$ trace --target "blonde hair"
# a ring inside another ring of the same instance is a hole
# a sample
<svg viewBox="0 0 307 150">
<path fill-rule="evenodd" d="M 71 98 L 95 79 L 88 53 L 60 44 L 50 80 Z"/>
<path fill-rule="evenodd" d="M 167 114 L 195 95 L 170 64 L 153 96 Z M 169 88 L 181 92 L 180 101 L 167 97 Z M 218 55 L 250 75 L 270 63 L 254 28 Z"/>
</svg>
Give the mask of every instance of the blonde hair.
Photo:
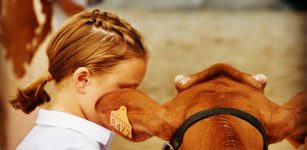
<svg viewBox="0 0 307 150">
<path fill-rule="evenodd" d="M 21 109 L 23 112 L 28 113 L 32 112 L 37 106 L 50 101 L 50 97 L 44 88 L 47 82 L 54 80 L 55 82 L 59 82 L 67 76 L 72 74 L 78 67 L 85 67 L 89 69 L 91 73 L 103 74 L 122 62 L 134 58 L 140 58 L 147 62 L 147 47 L 141 34 L 128 23 L 114 14 L 106 12 L 102 12 L 96 9 L 90 12 L 85 11 L 74 16 L 67 21 L 52 37 L 47 48 L 47 54 L 49 61 L 48 71 L 38 79 L 22 90 L 18 89 L 17 98 L 10 101 L 11 105 L 16 109 Z"/>
</svg>

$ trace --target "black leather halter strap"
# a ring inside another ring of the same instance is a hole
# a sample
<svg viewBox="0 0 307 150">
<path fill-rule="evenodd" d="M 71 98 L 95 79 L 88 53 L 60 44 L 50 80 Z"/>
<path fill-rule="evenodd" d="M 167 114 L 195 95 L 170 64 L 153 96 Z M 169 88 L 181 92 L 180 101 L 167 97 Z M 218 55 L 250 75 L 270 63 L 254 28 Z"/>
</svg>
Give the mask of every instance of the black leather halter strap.
<svg viewBox="0 0 307 150">
<path fill-rule="evenodd" d="M 187 119 L 184 122 L 176 131 L 172 138 L 171 142 L 169 143 L 165 143 L 164 147 L 163 145 L 163 150 L 177 150 L 181 144 L 182 140 L 183 140 L 184 134 L 189 127 L 195 123 L 203 119 L 216 115 L 228 114 L 234 116 L 235 116 L 246 121 L 258 129 L 258 130 L 261 134 L 264 142 L 263 149 L 264 150 L 268 150 L 268 138 L 265 131 L 264 127 L 262 125 L 259 120 L 250 114 L 243 111 L 237 109 L 224 107 L 219 107 L 221 108 L 214 108 L 202 111 L 195 114 L 191 116 Z"/>
</svg>

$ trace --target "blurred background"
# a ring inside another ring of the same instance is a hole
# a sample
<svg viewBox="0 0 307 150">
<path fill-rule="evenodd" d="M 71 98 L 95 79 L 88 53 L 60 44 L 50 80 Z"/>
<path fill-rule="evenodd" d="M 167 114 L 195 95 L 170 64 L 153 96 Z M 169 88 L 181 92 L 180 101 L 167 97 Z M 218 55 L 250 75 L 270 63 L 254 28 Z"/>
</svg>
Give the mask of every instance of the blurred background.
<svg viewBox="0 0 307 150">
<path fill-rule="evenodd" d="M 37 111 L 27 115 L 20 111 L 14 110 L 8 104 L 8 100 L 14 97 L 18 88 L 22 88 L 42 74 L 47 68 L 48 64 L 45 52 L 46 45 L 51 34 L 71 15 L 83 10 L 97 8 L 115 13 L 129 22 L 145 36 L 150 48 L 150 59 L 147 74 L 140 89 L 148 94 L 161 104 L 173 98 L 176 93 L 172 79 L 179 74 L 191 74 L 204 69 L 213 64 L 221 62 L 228 63 L 245 72 L 252 74 L 262 73 L 268 75 L 269 81 L 264 94 L 276 104 L 283 104 L 300 91 L 307 88 L 307 15 L 306 11 L 307 5 L 307 0 L 177 0 L 55 0 L 0 0 L 0 80 L 0 150 L 13 150 L 33 126 Z M 154 137 L 144 142 L 138 143 L 129 142 L 118 136 L 114 138 L 110 150 L 136 150 L 140 149 L 153 150 L 161 149 L 162 144 L 166 142 Z M 294 150 L 294 148 L 285 140 L 279 143 L 270 145 L 269 150 Z"/>
</svg>

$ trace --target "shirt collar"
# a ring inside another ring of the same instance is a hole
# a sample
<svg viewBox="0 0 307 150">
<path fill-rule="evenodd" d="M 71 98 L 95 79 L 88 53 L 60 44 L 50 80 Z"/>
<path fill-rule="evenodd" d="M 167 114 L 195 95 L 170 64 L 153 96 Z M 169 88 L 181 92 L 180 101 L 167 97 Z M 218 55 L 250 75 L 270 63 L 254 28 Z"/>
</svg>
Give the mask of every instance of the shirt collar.
<svg viewBox="0 0 307 150">
<path fill-rule="evenodd" d="M 96 141 L 104 145 L 107 145 L 109 140 L 111 139 L 112 135 L 111 131 L 99 125 L 74 115 L 62 112 L 40 109 L 38 113 L 38 117 L 36 121 L 36 124 L 45 125 L 51 126 L 62 127 L 74 130 L 90 138 L 91 139 Z"/>
</svg>

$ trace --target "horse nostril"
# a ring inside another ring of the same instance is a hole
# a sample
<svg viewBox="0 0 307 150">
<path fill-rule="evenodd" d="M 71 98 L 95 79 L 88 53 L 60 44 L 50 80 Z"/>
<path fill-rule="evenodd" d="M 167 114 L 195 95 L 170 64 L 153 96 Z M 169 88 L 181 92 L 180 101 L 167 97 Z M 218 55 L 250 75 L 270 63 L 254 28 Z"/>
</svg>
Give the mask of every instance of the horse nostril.
<svg viewBox="0 0 307 150">
<path fill-rule="evenodd" d="M 190 80 L 190 76 L 181 75 L 177 75 L 174 79 L 175 84 L 180 85 L 184 85 Z"/>
</svg>

